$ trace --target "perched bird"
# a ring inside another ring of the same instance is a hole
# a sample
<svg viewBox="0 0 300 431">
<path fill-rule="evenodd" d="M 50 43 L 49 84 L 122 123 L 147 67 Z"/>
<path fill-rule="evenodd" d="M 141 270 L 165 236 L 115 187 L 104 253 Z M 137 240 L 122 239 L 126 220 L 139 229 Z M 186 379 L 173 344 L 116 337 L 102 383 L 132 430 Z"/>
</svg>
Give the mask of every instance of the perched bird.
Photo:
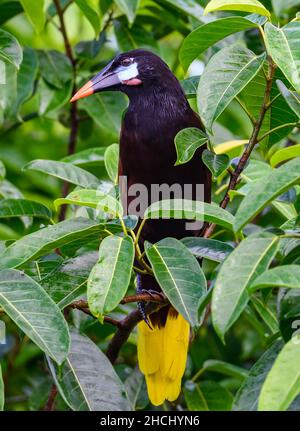
<svg viewBox="0 0 300 431">
<path fill-rule="evenodd" d="M 121 91 L 129 97 L 129 105 L 122 122 L 120 141 L 119 177 L 127 176 L 127 189 L 121 191 L 123 203 L 125 200 L 128 210 L 136 197 L 127 192 L 133 186 L 142 184 L 146 191 L 150 192 L 154 184 L 171 186 L 176 184 L 180 186 L 202 184 L 205 190 L 201 199 L 210 202 L 211 182 L 210 173 L 203 163 L 201 157 L 203 147 L 197 150 L 193 158 L 186 164 L 175 166 L 176 154 L 174 139 L 177 133 L 184 128 L 193 127 L 204 129 L 197 114 L 191 109 L 179 82 L 166 64 L 156 55 L 146 50 L 133 50 L 119 55 L 77 92 L 70 101 L 74 101 L 101 91 Z M 179 396 L 182 378 L 186 364 L 190 328 L 188 322 L 170 306 L 166 306 L 148 317 L 144 315 L 144 321 L 138 324 L 138 355 L 139 367 L 145 376 L 150 400 L 155 405 L 161 405 L 165 399 L 172 401 Z M 141 249 L 145 240 L 154 243 L 166 237 L 182 238 L 191 235 L 201 235 L 201 230 L 186 231 L 186 220 L 159 220 L 148 220 L 140 237 Z M 138 275 L 137 283 L 139 291 L 160 291 L 160 287 L 151 275 Z M 146 206 L 161 198 L 149 194 L 146 199 Z M 191 199 L 200 199 L 193 188 Z"/>
</svg>

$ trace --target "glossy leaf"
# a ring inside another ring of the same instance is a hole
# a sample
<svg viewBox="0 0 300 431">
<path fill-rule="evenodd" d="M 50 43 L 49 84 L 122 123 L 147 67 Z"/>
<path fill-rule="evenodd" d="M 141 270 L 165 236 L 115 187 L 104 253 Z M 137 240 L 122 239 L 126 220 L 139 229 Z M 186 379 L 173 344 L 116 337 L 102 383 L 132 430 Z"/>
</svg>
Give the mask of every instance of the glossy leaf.
<svg viewBox="0 0 300 431">
<path fill-rule="evenodd" d="M 226 332 L 238 318 L 248 303 L 249 297 L 248 289 L 255 278 L 267 269 L 276 251 L 278 242 L 278 238 L 270 234 L 264 236 L 254 235 L 241 242 L 238 246 L 227 258 L 224 262 L 217 276 L 212 298 L 212 316 L 214 328 L 222 340 Z"/>
<path fill-rule="evenodd" d="M 236 378 L 240 380 L 244 380 L 248 375 L 248 371 L 242 368 L 232 364 L 219 360 L 208 360 L 204 362 L 203 366 L 203 370 L 208 371 L 216 372 L 225 375 Z"/>
<path fill-rule="evenodd" d="M 300 0 L 272 0 L 272 3 L 273 9 L 277 16 L 279 16 L 285 12 L 286 12 L 291 8 L 300 5 Z"/>
<path fill-rule="evenodd" d="M 257 409 L 259 393 L 267 375 L 283 345 L 283 343 L 281 340 L 275 342 L 258 360 L 252 367 L 249 372 L 248 376 L 243 383 L 237 393 L 234 401 L 233 410 L 238 411 L 256 411 Z"/>
<path fill-rule="evenodd" d="M 65 84 L 63 88 L 59 89 L 55 89 L 50 87 L 43 81 L 39 81 L 39 90 L 38 88 L 40 102 L 39 111 L 39 115 L 41 116 L 45 115 L 50 112 L 55 111 L 59 109 L 64 105 L 69 102 L 72 92 L 73 87 L 73 83 L 71 80 Z"/>
<path fill-rule="evenodd" d="M 211 131 L 214 122 L 229 104 L 243 89 L 254 77 L 259 71 L 262 66 L 265 59 L 265 53 L 259 56 L 257 56 L 247 49 L 240 46 L 232 46 L 221 49 L 213 56 L 207 65 L 200 79 L 197 96 L 198 111 L 206 128 Z"/>
<path fill-rule="evenodd" d="M 203 9 L 196 0 L 176 0 L 176 2 L 173 1 L 175 0 L 162 0 L 162 2 L 166 4 L 175 8 L 184 13 L 200 20 L 203 16 Z"/>
<path fill-rule="evenodd" d="M 230 10 L 247 12 L 259 14 L 265 16 L 270 17 L 270 12 L 266 9 L 262 3 L 257 0 L 211 0 L 206 7 L 204 11 L 204 14 L 211 12 L 223 10 Z"/>
<path fill-rule="evenodd" d="M 6 31 L 0 29 L 0 60 L 13 64 L 17 68 L 19 68 L 22 61 L 23 55 L 21 47 L 19 43 L 16 38 Z"/>
<path fill-rule="evenodd" d="M 207 135 L 198 128 L 187 128 L 178 132 L 175 138 L 175 145 L 177 154 L 177 158 L 175 166 L 188 162 L 192 159 L 197 149 L 207 143 L 208 139 Z"/>
<path fill-rule="evenodd" d="M 89 148 L 76 153 L 72 155 L 67 156 L 60 160 L 63 162 L 70 163 L 71 163 L 75 165 L 82 166 L 80 165 L 93 166 L 103 165 L 104 161 L 104 156 L 106 149 L 106 147 L 96 147 L 94 148 Z"/>
<path fill-rule="evenodd" d="M 224 154 L 236 148 L 241 147 L 248 143 L 248 140 L 234 140 L 230 141 L 226 141 L 222 143 L 215 146 L 214 149 L 215 153 L 218 154 Z"/>
<path fill-rule="evenodd" d="M 123 210 L 121 204 L 118 200 L 113 197 L 98 190 L 81 189 L 72 192 L 65 198 L 61 198 L 57 199 L 54 203 L 57 210 L 60 205 L 66 204 L 71 204 L 81 206 L 85 206 L 93 208 L 99 211 L 103 211 L 111 215 L 112 218 L 123 214 Z"/>
<path fill-rule="evenodd" d="M 0 184 L 3 181 L 6 175 L 6 170 L 5 166 L 1 160 L 0 161 Z"/>
<path fill-rule="evenodd" d="M 296 145 L 291 145 L 293 146 L 283 148 L 279 150 L 273 154 L 270 160 L 270 164 L 274 167 L 281 163 L 286 161 L 300 156 L 300 144 Z"/>
<path fill-rule="evenodd" d="M 101 24 L 100 15 L 99 2 L 96 0 L 75 0 L 75 2 L 92 26 L 94 30 L 95 34 L 95 37 L 97 37 L 99 33 Z"/>
<path fill-rule="evenodd" d="M 114 1 L 116 4 L 127 17 L 128 20 L 131 25 L 134 22 L 137 8 L 139 3 L 138 0 L 133 0 L 129 1 L 123 0 L 114 0 Z"/>
<path fill-rule="evenodd" d="M 120 50 L 125 51 L 142 48 L 150 50 L 159 54 L 159 50 L 157 42 L 151 32 L 145 32 L 144 27 L 135 22 L 131 27 L 130 23 L 128 26 L 127 20 L 123 20 L 122 17 L 117 20 L 114 20 L 114 30 L 118 45 Z"/>
<path fill-rule="evenodd" d="M 198 84 L 199 84 L 200 76 L 193 76 L 186 79 L 180 81 L 181 87 L 182 87 L 187 98 L 196 97 Z"/>
<path fill-rule="evenodd" d="M 202 159 L 204 163 L 209 169 L 212 174 L 216 178 L 221 175 L 224 171 L 224 170 L 228 168 L 230 161 L 229 157 L 225 154 L 216 154 L 206 149 L 205 149 L 202 154 Z"/>
<path fill-rule="evenodd" d="M 106 170 L 110 179 L 116 184 L 117 184 L 118 180 L 118 174 L 119 154 L 119 145 L 117 144 L 111 144 L 106 150 L 104 155 L 104 159 Z"/>
<path fill-rule="evenodd" d="M 300 305 L 300 289 L 292 289 L 288 290 L 283 294 L 279 304 L 279 317 L 278 315 L 280 332 L 286 343 L 296 334 L 294 333 L 299 333 Z M 282 291 L 279 292 L 282 293 Z"/>
<path fill-rule="evenodd" d="M 60 179 L 82 187 L 86 188 L 90 186 L 99 184 L 99 180 L 92 174 L 80 168 L 69 163 L 62 162 L 50 160 L 37 159 L 30 162 L 24 166 L 23 170 L 33 170 L 41 172 L 56 177 Z"/>
<path fill-rule="evenodd" d="M 234 227 L 235 231 L 239 231 L 250 221 L 264 208 L 278 196 L 282 194 L 294 185 L 298 183 L 300 179 L 300 158 L 297 158 L 288 162 L 276 169 L 266 176 L 256 181 L 251 189 L 251 193 L 248 193 L 239 207 L 235 217 Z"/>
<path fill-rule="evenodd" d="M 196 259 L 181 242 L 173 238 L 166 238 L 146 249 L 146 253 L 154 272 L 155 277 L 159 284 L 162 290 L 176 310 L 193 326 L 198 325 L 198 309 L 202 298 L 206 292 L 206 280 L 201 268 Z"/>
<path fill-rule="evenodd" d="M 9 269 L 0 272 L 0 305 L 21 330 L 48 355 L 54 359 L 57 363 L 61 364 L 67 355 L 70 341 L 68 327 L 66 322 L 58 307 L 46 293 L 42 287 L 32 279 L 22 272 Z"/>
<path fill-rule="evenodd" d="M 5 22 L 9 20 L 23 11 L 22 5 L 17 1 L 10 1 L 8 2 L 0 3 L 0 25 L 4 24 Z"/>
<path fill-rule="evenodd" d="M 276 81 L 276 82 L 279 89 L 281 93 L 285 99 L 290 108 L 294 111 L 298 118 L 300 118 L 300 96 L 297 92 L 291 91 L 287 88 L 283 82 L 279 80 Z"/>
<path fill-rule="evenodd" d="M 133 410 L 139 410 L 144 409 L 149 403 L 146 384 L 144 376 L 140 371 L 138 365 L 127 378 L 124 383 L 125 388 L 128 396 L 128 398 L 131 403 Z"/>
<path fill-rule="evenodd" d="M 222 387 L 219 383 L 212 381 L 202 381 L 198 383 L 195 383 L 191 381 L 186 381 L 184 388 L 184 392 L 185 398 L 189 411 L 226 411 L 231 410 L 233 399 L 231 393 L 226 389 Z"/>
<path fill-rule="evenodd" d="M 24 199 L 4 199 L 0 201 L 0 218 L 18 217 L 25 216 L 36 217 L 40 218 L 51 219 L 51 211 L 47 207 L 40 203 Z"/>
<path fill-rule="evenodd" d="M 254 280 L 250 287 L 251 290 L 255 290 L 260 289 L 271 287 L 296 288 L 300 288 L 300 265 L 283 265 L 273 268 L 272 268 L 262 274 Z"/>
<path fill-rule="evenodd" d="M 70 61 L 67 56 L 60 52 L 53 50 L 39 50 L 38 52 L 40 68 L 41 75 L 46 82 L 58 89 L 63 89 L 66 83 L 72 80 L 73 75 L 72 68 Z"/>
<path fill-rule="evenodd" d="M 197 28 L 185 38 L 180 50 L 179 55 L 181 63 L 185 70 L 188 68 L 192 61 L 201 55 L 205 51 L 219 41 L 228 36 L 234 33 L 246 30 L 256 26 L 253 22 L 246 18 L 242 17 L 226 17 L 204 24 Z"/>
<path fill-rule="evenodd" d="M 184 244 L 190 251 L 192 254 L 198 258 L 204 258 L 218 262 L 222 262 L 233 250 L 232 246 L 224 242 L 212 239 L 208 239 L 199 237 L 186 237 L 181 240 Z"/>
<path fill-rule="evenodd" d="M 32 49 L 25 47 L 23 51 L 23 58 L 17 78 L 17 105 L 20 106 L 24 102 L 31 97 L 34 91 L 34 85 L 38 70 L 38 60 L 36 52 Z"/>
<path fill-rule="evenodd" d="M 44 12 L 44 0 L 38 0 L 40 1 L 32 0 L 20 0 L 22 6 L 24 10 L 27 17 L 35 29 L 38 33 L 42 31 L 45 24 L 46 16 Z"/>
<path fill-rule="evenodd" d="M 294 21 L 281 28 L 277 27 L 268 22 L 265 27 L 265 32 L 267 47 L 270 54 L 275 62 L 289 81 L 295 88 L 300 93 L 300 54 L 298 49 L 300 42 L 300 21 Z"/>
<path fill-rule="evenodd" d="M 72 331 L 71 334 L 71 346 L 69 354 L 60 371 L 56 371 L 50 362 L 50 368 L 55 379 L 60 394 L 73 411 L 130 411 L 130 405 L 128 400 L 127 400 L 123 384 L 115 372 L 113 367 L 105 355 L 89 338 Z"/>
<path fill-rule="evenodd" d="M 103 322 L 103 316 L 117 307 L 121 300 L 125 295 L 129 285 L 131 276 L 131 272 L 134 258 L 134 247 L 132 239 L 129 237 L 107 236 L 101 243 L 99 251 L 99 260 L 93 268 L 90 274 L 88 281 L 87 293 L 89 306 L 92 313 Z"/>
<path fill-rule="evenodd" d="M 188 219 L 200 221 L 205 221 L 215 223 L 228 229 L 232 229 L 234 218 L 229 212 L 215 205 L 197 201 L 175 199 L 173 200 L 164 200 L 153 203 L 147 208 L 144 214 L 144 218 L 155 219 L 161 218 L 170 219 L 172 218 L 177 219 Z"/>
<path fill-rule="evenodd" d="M 121 122 L 121 112 L 125 109 L 127 104 L 124 95 L 113 92 L 106 92 L 108 93 L 97 94 L 92 97 L 83 98 L 80 104 L 81 108 L 85 110 L 100 128 L 103 131 L 107 131 L 114 137 L 119 138 L 119 133 Z"/>
<path fill-rule="evenodd" d="M 258 410 L 263 411 L 283 411 L 287 409 L 295 398 L 300 392 L 300 371 L 299 367 L 300 355 L 300 344 L 298 340 L 291 339 L 283 348 L 278 355 L 274 363 L 265 380 L 260 393 L 258 405 Z"/>
<path fill-rule="evenodd" d="M 32 233 L 23 237 L 9 246 L 0 253 L 0 269 L 18 267 L 33 259 L 45 254 L 54 249 L 82 238 L 94 235 L 103 230 L 103 226 L 89 219 L 80 217 L 63 221 L 54 225 L 49 226 Z"/>
<path fill-rule="evenodd" d="M 251 303 L 257 313 L 261 318 L 264 322 L 271 332 L 273 334 L 277 334 L 279 329 L 278 325 L 278 321 L 275 314 L 273 312 L 270 308 L 259 299 L 257 297 L 253 296 L 251 299 Z"/>
<path fill-rule="evenodd" d="M 81 296 L 86 292 L 87 279 L 92 269 L 96 262 L 98 257 L 96 252 L 91 252 L 68 259 L 67 258 L 45 276 L 41 279 L 40 284 L 48 294 L 58 305 L 62 309 Z M 44 262 L 37 262 L 36 264 L 40 266 Z"/>
</svg>

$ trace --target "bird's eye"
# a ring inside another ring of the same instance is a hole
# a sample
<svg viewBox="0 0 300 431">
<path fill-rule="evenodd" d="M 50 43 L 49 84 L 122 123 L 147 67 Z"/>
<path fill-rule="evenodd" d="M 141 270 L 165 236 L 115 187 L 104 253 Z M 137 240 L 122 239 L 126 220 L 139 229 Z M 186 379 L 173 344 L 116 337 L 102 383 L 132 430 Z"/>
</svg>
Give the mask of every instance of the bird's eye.
<svg viewBox="0 0 300 431">
<path fill-rule="evenodd" d="M 121 65 L 125 67 L 127 67 L 131 65 L 132 63 L 132 59 L 130 58 L 126 58 L 122 60 L 121 61 Z"/>
</svg>

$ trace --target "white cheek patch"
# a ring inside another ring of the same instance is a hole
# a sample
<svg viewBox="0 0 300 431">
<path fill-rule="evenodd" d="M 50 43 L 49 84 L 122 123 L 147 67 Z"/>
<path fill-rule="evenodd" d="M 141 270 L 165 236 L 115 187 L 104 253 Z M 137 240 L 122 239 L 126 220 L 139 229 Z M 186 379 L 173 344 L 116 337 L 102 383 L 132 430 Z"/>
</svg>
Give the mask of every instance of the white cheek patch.
<svg viewBox="0 0 300 431">
<path fill-rule="evenodd" d="M 127 67 L 121 67 L 118 72 L 118 77 L 121 82 L 130 80 L 137 77 L 139 72 L 138 71 L 138 67 L 136 62 Z"/>
</svg>

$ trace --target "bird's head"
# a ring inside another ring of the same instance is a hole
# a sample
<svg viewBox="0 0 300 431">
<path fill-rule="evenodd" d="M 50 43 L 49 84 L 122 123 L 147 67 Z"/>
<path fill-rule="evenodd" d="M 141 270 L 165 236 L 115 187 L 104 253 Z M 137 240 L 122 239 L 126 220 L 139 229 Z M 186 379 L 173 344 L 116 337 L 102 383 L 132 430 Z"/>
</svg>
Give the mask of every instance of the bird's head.
<svg viewBox="0 0 300 431">
<path fill-rule="evenodd" d="M 72 97 L 71 102 L 75 101 L 101 91 L 119 91 L 123 92 L 129 96 L 140 93 L 142 90 L 154 88 L 170 85 L 170 80 L 174 85 L 177 80 L 168 67 L 161 58 L 149 51 L 143 50 L 135 50 L 119 54 L 101 71 L 89 81 Z"/>
</svg>

